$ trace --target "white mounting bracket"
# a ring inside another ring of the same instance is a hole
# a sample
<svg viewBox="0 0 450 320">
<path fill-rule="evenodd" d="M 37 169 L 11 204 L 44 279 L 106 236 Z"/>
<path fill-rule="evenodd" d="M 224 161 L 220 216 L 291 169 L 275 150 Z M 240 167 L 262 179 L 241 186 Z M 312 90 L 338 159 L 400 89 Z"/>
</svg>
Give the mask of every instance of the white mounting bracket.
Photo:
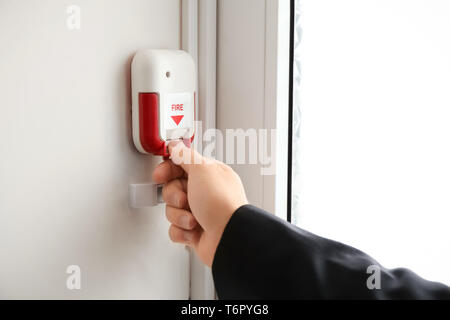
<svg viewBox="0 0 450 320">
<path fill-rule="evenodd" d="M 130 207 L 138 209 L 141 208 L 153 207 L 158 205 L 164 203 L 162 196 L 162 185 L 158 184 L 150 183 L 146 183 L 142 184 L 129 184 L 129 199 Z"/>
</svg>

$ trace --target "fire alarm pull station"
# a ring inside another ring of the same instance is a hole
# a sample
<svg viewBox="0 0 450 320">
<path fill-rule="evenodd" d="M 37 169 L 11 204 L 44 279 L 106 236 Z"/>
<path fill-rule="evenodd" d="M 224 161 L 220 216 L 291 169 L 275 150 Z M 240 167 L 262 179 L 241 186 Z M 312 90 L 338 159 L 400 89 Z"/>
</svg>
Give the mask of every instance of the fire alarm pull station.
<svg viewBox="0 0 450 320">
<path fill-rule="evenodd" d="M 167 147 L 168 142 L 175 140 L 183 140 L 185 144 L 190 144 L 194 137 L 195 103 L 196 77 L 195 64 L 192 58 L 187 52 L 180 50 L 139 50 L 134 56 L 131 66 L 132 104 L 132 117 L 133 141 L 138 151 L 144 154 L 160 155 L 166 158 L 170 156 Z M 129 188 L 131 208 L 142 208 L 156 205 L 162 202 L 161 195 L 161 186 L 153 184 L 131 184 Z"/>
<path fill-rule="evenodd" d="M 169 156 L 167 148 L 167 143 L 173 140 L 182 140 L 192 142 L 194 135 L 195 101 L 196 73 L 194 61 L 187 52 L 180 50 L 140 50 L 134 56 L 131 67 L 132 85 L 132 114 L 133 138 L 135 146 L 141 153 L 159 155 L 165 157 Z"/>
</svg>

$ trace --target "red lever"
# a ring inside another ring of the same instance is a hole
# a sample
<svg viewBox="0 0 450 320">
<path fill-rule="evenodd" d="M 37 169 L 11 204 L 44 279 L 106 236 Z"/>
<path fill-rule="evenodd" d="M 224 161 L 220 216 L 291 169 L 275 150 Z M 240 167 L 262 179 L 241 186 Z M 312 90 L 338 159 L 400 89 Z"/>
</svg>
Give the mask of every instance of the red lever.
<svg viewBox="0 0 450 320">
<path fill-rule="evenodd" d="M 159 104 L 159 95 L 155 93 L 139 93 L 139 121 L 140 141 L 143 148 L 146 152 L 163 156 L 169 156 L 165 143 L 160 137 L 158 120 L 159 118 L 158 114 Z"/>
</svg>

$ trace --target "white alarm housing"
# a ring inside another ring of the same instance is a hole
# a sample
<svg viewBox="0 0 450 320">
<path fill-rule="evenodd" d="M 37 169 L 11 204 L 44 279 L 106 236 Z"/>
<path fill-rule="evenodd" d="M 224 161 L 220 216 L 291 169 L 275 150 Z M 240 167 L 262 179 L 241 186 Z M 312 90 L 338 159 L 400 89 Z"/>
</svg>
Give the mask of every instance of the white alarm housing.
<svg viewBox="0 0 450 320">
<path fill-rule="evenodd" d="M 194 136 L 196 76 L 194 60 L 187 52 L 180 50 L 139 50 L 134 56 L 131 66 L 132 96 L 132 116 L 133 138 L 136 148 L 142 153 L 159 155 L 167 157 L 168 153 L 166 146 L 167 142 L 180 139 L 192 141 Z"/>
</svg>

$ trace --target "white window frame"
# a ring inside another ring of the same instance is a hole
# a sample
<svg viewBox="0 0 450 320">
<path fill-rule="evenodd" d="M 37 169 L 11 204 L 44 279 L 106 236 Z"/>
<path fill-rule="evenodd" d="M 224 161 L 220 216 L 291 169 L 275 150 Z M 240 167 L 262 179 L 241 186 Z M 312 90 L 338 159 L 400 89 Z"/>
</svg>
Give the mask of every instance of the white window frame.
<svg viewBox="0 0 450 320">
<path fill-rule="evenodd" d="M 217 128 L 223 132 L 231 128 L 237 129 L 236 114 L 240 119 L 239 123 L 247 128 L 277 130 L 276 146 L 270 146 L 275 149 L 272 153 L 276 166 L 276 175 L 260 175 L 259 170 L 255 170 L 254 165 L 242 165 L 234 168 L 240 174 L 246 188 L 263 188 L 256 191 L 246 190 L 250 197 L 250 202 L 255 205 L 275 214 L 283 219 L 287 220 L 288 202 L 288 126 L 289 112 L 290 18 L 291 2 L 284 0 L 262 0 L 230 1 L 219 1 L 219 18 L 224 19 L 219 23 L 218 56 L 218 69 Z M 253 84 L 239 76 L 239 65 L 244 65 L 258 71 L 255 81 L 259 84 Z M 260 51 L 251 51 L 256 55 L 254 60 L 246 51 L 239 54 L 233 54 L 234 60 L 230 58 L 230 47 L 235 47 L 237 51 L 250 46 L 256 46 Z M 251 101 L 253 96 L 258 103 L 250 105 L 243 105 L 245 101 Z M 227 39 L 226 46 L 221 44 L 221 36 Z M 263 85 L 259 80 L 259 76 L 263 76 Z M 223 85 L 229 83 L 234 82 L 235 86 Z M 221 55 L 228 55 L 225 59 L 220 59 Z M 245 88 L 245 94 L 237 88 Z M 263 116 L 253 116 L 255 114 Z"/>
<path fill-rule="evenodd" d="M 181 0 L 181 48 L 191 54 L 197 66 L 197 83 L 198 101 L 195 112 L 197 116 L 197 120 L 202 121 L 204 129 L 215 128 L 216 112 L 216 43 L 217 13 L 217 0 Z M 208 300 L 215 299 L 215 292 L 211 269 L 207 267 L 202 263 L 190 248 L 190 299 L 196 299 Z"/>
<path fill-rule="evenodd" d="M 256 6 L 265 12 L 263 20 L 257 22 L 259 27 L 253 31 L 264 33 L 264 50 L 260 53 L 264 58 L 264 87 L 255 93 L 263 96 L 264 103 L 257 107 L 263 115 L 262 121 L 246 116 L 247 126 L 257 129 L 277 129 L 277 136 L 275 150 L 271 152 L 276 158 L 276 174 L 271 176 L 253 175 L 243 182 L 249 185 L 262 185 L 261 196 L 262 201 L 254 204 L 276 214 L 283 219 L 287 219 L 288 199 L 287 191 L 288 179 L 288 155 L 287 151 L 288 137 L 288 129 L 286 125 L 289 117 L 289 80 L 290 32 L 290 1 L 282 0 L 240 1 L 240 5 L 234 6 L 233 10 L 250 10 Z M 196 113 L 198 120 L 202 122 L 203 130 L 214 128 L 223 130 L 227 129 L 217 125 L 216 121 L 226 114 L 233 117 L 240 106 L 231 106 L 226 110 L 221 109 L 217 113 L 217 106 L 227 102 L 216 95 L 217 87 L 217 81 L 221 79 L 222 74 L 217 70 L 218 62 L 217 56 L 221 54 L 218 44 L 218 20 L 220 16 L 220 5 L 226 3 L 215 0 L 181 0 L 182 8 L 181 16 L 182 24 L 181 48 L 187 51 L 192 55 L 198 66 L 198 101 Z M 216 299 L 211 269 L 203 265 L 191 250 L 190 256 L 191 282 L 190 299 Z M 249 20 L 240 25 L 236 23 L 235 28 L 248 28 L 254 22 Z M 236 33 L 233 41 L 245 41 L 240 33 Z M 221 90 L 222 96 L 234 93 Z M 237 77 L 235 81 L 241 80 Z M 233 68 L 233 64 L 228 67 Z"/>
</svg>

